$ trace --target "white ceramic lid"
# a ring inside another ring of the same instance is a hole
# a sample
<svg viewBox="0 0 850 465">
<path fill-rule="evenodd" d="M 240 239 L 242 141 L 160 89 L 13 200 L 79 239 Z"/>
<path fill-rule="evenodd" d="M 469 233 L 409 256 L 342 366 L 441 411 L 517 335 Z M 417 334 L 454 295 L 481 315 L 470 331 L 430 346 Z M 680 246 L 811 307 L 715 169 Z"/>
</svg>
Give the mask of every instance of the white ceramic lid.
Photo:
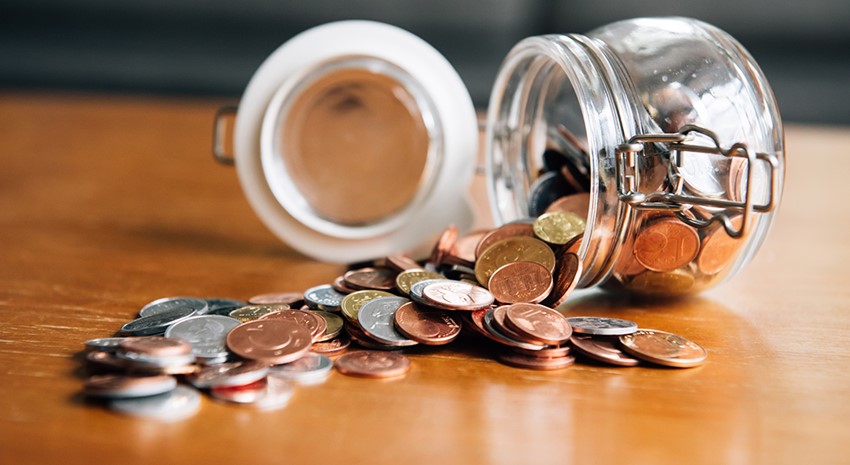
<svg viewBox="0 0 850 465">
<path fill-rule="evenodd" d="M 441 54 L 417 36 L 391 25 L 368 21 L 341 21 L 312 28 L 287 41 L 268 57 L 253 76 L 241 99 L 235 123 L 234 138 L 235 163 L 241 184 L 250 204 L 265 225 L 281 239 L 300 252 L 323 261 L 352 262 L 375 258 L 395 252 L 413 249 L 431 240 L 450 223 L 465 229 L 472 223 L 472 210 L 467 199 L 467 193 L 476 160 L 478 139 L 476 114 L 469 94 L 458 74 Z M 413 82 L 416 90 L 429 104 L 428 122 L 433 128 L 427 176 L 428 180 L 404 209 L 386 219 L 368 225 L 343 225 L 324 219 L 313 213 L 300 196 L 279 156 L 271 151 L 272 128 L 277 123 L 286 94 L 296 87 L 307 71 L 342 57 L 358 57 L 386 62 Z"/>
</svg>

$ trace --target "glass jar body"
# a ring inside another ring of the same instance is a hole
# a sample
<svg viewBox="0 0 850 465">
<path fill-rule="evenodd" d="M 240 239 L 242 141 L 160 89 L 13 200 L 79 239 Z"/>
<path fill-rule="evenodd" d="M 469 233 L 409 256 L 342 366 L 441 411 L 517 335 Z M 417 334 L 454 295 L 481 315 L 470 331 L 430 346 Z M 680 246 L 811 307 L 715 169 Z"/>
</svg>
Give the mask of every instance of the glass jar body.
<svg viewBox="0 0 850 465">
<path fill-rule="evenodd" d="M 497 224 L 535 216 L 558 206 L 558 198 L 583 196 L 585 201 L 560 202 L 585 217 L 587 225 L 579 252 L 585 268 L 579 286 L 597 285 L 643 294 L 677 295 L 697 292 L 734 274 L 751 258 L 765 238 L 780 199 L 784 169 L 783 132 L 778 110 L 768 83 L 751 56 L 731 36 L 705 23 L 685 18 L 643 18 L 613 23 L 583 35 L 553 35 L 528 38 L 517 44 L 504 61 L 494 86 L 488 113 L 486 151 L 491 205 Z"/>
</svg>

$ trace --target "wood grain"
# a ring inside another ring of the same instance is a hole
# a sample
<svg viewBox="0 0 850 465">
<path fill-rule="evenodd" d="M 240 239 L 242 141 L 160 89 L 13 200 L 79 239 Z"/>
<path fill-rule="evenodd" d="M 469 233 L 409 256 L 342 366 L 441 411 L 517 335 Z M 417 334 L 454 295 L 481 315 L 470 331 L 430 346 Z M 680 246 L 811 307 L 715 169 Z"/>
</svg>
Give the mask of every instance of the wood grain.
<svg viewBox="0 0 850 465">
<path fill-rule="evenodd" d="M 205 397 L 200 414 L 186 421 L 164 424 L 120 416 L 81 401 L 79 352 L 85 339 L 111 334 L 146 302 L 168 294 L 245 298 L 262 292 L 298 290 L 329 281 L 342 271 L 341 266 L 314 262 L 291 251 L 261 225 L 242 196 L 234 170 L 215 165 L 209 153 L 212 116 L 219 102 L 97 96 L 7 93 L 0 96 L 0 368 L 0 462 L 5 464 L 86 463 L 333 463 L 406 464 L 723 463 L 846 463 L 850 454 L 850 346 L 848 209 L 841 194 L 850 168 L 850 133 L 844 128 L 792 126 L 788 131 L 788 174 L 784 201 L 775 228 L 756 259 L 737 278 L 695 298 L 673 301 L 642 301 L 593 291 L 567 304 L 569 314 L 607 315 L 636 320 L 640 325 L 683 334 L 709 349 L 708 363 L 696 369 L 618 368 L 582 365 L 551 373 L 515 369 L 499 364 L 485 348 L 467 344 L 411 350 L 414 367 L 406 378 L 384 382 L 350 378 L 336 373 L 320 387 L 300 388 L 285 410 L 263 413 L 220 404 Z"/>
</svg>

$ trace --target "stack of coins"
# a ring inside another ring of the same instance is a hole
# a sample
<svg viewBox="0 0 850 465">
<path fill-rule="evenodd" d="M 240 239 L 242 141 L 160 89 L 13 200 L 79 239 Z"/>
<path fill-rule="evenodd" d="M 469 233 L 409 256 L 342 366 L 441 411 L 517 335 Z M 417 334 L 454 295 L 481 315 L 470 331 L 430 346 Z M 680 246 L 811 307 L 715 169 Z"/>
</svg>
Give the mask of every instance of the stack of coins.
<svg viewBox="0 0 850 465">
<path fill-rule="evenodd" d="M 582 274 L 578 253 L 584 228 L 583 219 L 572 212 L 546 212 L 535 221 L 511 223 L 490 231 L 477 231 L 461 237 L 453 226 L 443 232 L 425 264 L 400 254 L 350 269 L 330 284 L 317 285 L 303 292 L 262 293 L 245 301 L 172 296 L 143 305 L 138 318 L 121 326 L 122 336 L 86 341 L 88 366 L 99 373 L 87 379 L 84 391 L 89 397 L 110 399 L 107 405 L 121 412 L 166 419 L 163 409 L 178 395 L 186 405 L 199 405 L 198 389 L 220 401 L 266 409 L 284 407 L 294 391 L 293 384 L 312 385 L 325 381 L 335 368 L 340 374 L 366 378 L 402 378 L 412 367 L 402 350 L 415 345 L 446 345 L 466 335 L 496 346 L 494 358 L 507 365 L 528 369 L 549 370 L 565 368 L 577 361 L 634 367 L 638 362 L 680 368 L 696 366 L 706 360 L 705 350 L 685 338 L 660 331 L 641 329 L 633 322 L 609 318 L 566 316 L 554 309 L 568 298 Z M 179 413 L 181 417 L 192 412 L 184 408 Z"/>
</svg>

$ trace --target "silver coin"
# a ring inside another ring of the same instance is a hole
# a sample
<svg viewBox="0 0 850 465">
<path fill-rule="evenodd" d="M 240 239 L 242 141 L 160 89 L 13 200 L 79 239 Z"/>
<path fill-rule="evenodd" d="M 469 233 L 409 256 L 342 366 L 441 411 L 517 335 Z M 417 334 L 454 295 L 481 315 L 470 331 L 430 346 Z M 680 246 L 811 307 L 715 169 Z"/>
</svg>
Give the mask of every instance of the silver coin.
<svg viewBox="0 0 850 465">
<path fill-rule="evenodd" d="M 169 326 L 165 332 L 165 337 L 183 340 L 191 344 L 194 355 L 198 357 L 209 358 L 215 358 L 226 357 L 228 353 L 226 342 L 227 334 L 235 327 L 242 323 L 238 320 L 227 316 L 215 315 L 200 315 L 187 318 Z"/>
<path fill-rule="evenodd" d="M 311 308 L 329 311 L 338 311 L 342 300 L 345 296 L 345 295 L 333 289 L 333 287 L 329 285 L 320 285 L 308 289 L 304 294 L 304 299 Z"/>
<path fill-rule="evenodd" d="M 147 335 L 155 335 L 164 333 L 168 326 L 181 320 L 189 317 L 195 314 L 195 310 L 187 307 L 185 308 L 177 308 L 164 312 L 145 317 L 138 318 L 123 325 L 120 331 L 124 333 L 138 336 Z"/>
<path fill-rule="evenodd" d="M 361 308 L 358 313 L 358 320 L 363 330 L 370 336 L 379 342 L 396 346 L 410 346 L 418 344 L 407 338 L 401 334 L 395 329 L 394 322 L 395 314 L 400 306 L 410 301 L 409 299 L 398 297 L 381 297 L 366 302 Z"/>
<path fill-rule="evenodd" d="M 423 296 L 423 292 L 424 288 L 432 284 L 440 282 L 449 282 L 454 283 L 458 281 L 442 279 L 428 279 L 426 280 L 420 281 L 413 284 L 410 288 L 409 294 L 412 300 L 418 304 L 429 306 L 431 305 L 425 300 Z"/>
<path fill-rule="evenodd" d="M 166 421 L 178 421 L 193 416 L 200 409 L 200 395 L 195 389 L 179 384 L 175 389 L 164 394 L 146 397 L 127 399 L 115 399 L 108 404 L 111 409 L 124 414 Z"/>
<path fill-rule="evenodd" d="M 142 354 L 120 350 L 116 352 L 116 357 L 133 365 L 129 368 L 166 368 L 179 367 L 193 364 L 195 360 L 194 354 L 165 356 L 153 356 L 146 354 Z"/>
<path fill-rule="evenodd" d="M 325 380 L 330 374 L 333 367 L 333 362 L 325 355 L 309 352 L 304 356 L 294 362 L 286 364 L 273 366 L 269 370 L 269 375 L 278 377 L 304 385 L 310 385 L 317 384 Z"/>
<path fill-rule="evenodd" d="M 123 337 L 108 337 L 104 338 L 96 338 L 85 341 L 85 345 L 86 351 L 98 351 L 115 352 L 121 342 L 128 338 Z"/>
<path fill-rule="evenodd" d="M 575 333 L 595 335 L 608 335 L 610 336 L 631 334 L 638 330 L 638 325 L 632 321 L 614 318 L 598 317 L 570 317 L 566 319 L 572 327 Z"/>
<path fill-rule="evenodd" d="M 171 311 L 177 309 L 191 309 L 194 313 L 202 314 L 208 311 L 208 303 L 203 299 L 192 297 L 165 297 L 151 302 L 142 307 L 139 312 L 139 317 L 147 317 Z"/>
<path fill-rule="evenodd" d="M 247 302 L 232 299 L 222 298 L 211 298 L 206 300 L 209 309 L 205 312 L 198 312 L 199 314 L 216 315 L 222 315 L 227 316 L 229 312 L 247 305 Z"/>
<path fill-rule="evenodd" d="M 682 158 L 682 166 L 677 169 L 687 187 L 696 194 L 711 197 L 719 197 L 725 194 L 728 181 L 725 176 L 728 169 L 727 160 L 723 156 L 689 152 L 679 153 Z"/>
<path fill-rule="evenodd" d="M 517 340 L 510 337 L 501 332 L 495 322 L 493 315 L 495 308 L 488 311 L 485 315 L 483 321 L 486 330 L 497 339 L 501 341 L 504 344 L 513 347 L 517 347 L 528 350 L 538 351 L 547 347 L 545 346 L 532 344 Z"/>
<path fill-rule="evenodd" d="M 232 362 L 205 368 L 193 375 L 187 377 L 188 381 L 194 386 L 198 388 L 222 387 L 235 386 L 243 386 L 260 380 L 266 377 L 269 371 L 268 366 L 258 362 Z"/>
</svg>

